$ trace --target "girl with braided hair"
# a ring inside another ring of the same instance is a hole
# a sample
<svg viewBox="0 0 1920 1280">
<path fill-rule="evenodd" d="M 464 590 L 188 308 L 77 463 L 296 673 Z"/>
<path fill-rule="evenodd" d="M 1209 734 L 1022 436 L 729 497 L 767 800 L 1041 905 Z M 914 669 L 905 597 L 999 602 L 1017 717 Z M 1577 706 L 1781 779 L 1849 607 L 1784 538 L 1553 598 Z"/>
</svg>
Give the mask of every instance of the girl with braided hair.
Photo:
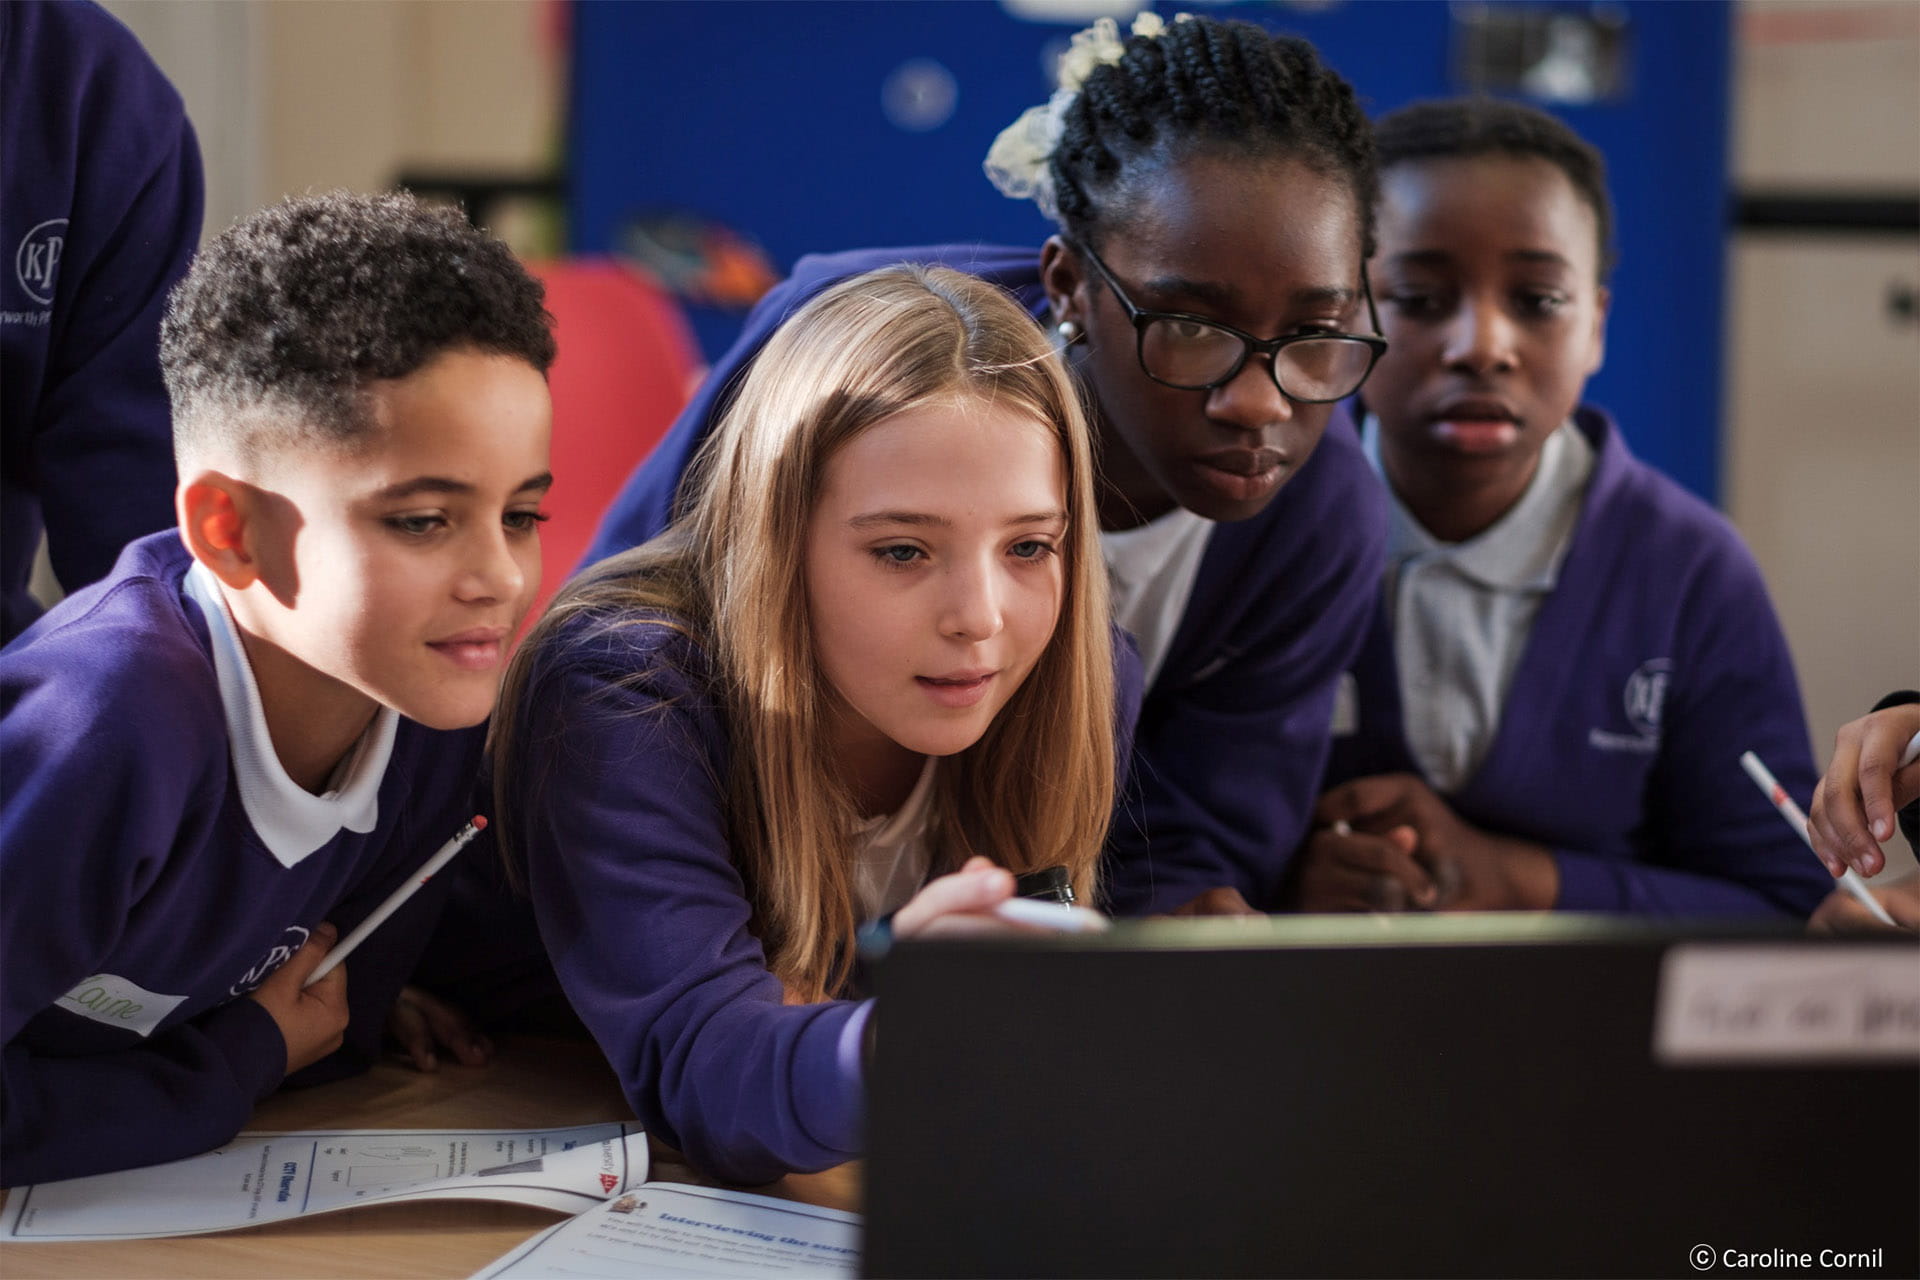
<svg viewBox="0 0 1920 1280">
<path fill-rule="evenodd" d="M 1350 87 L 1304 42 L 1245 23 L 1183 17 L 1167 25 L 1148 13 L 1124 41 L 1109 19 L 1078 35 L 1060 67 L 1060 90 L 1001 135 L 988 159 L 988 173 L 1007 194 L 1034 199 L 1060 227 L 1039 249 L 949 244 L 807 257 L 751 313 L 741 336 L 609 511 L 590 558 L 635 546 L 670 523 L 689 461 L 767 338 L 808 298 L 858 272 L 902 261 L 946 265 L 1006 287 L 1056 336 L 1091 412 L 1100 464 L 1097 508 L 1118 621 L 1138 643 L 1148 683 L 1125 799 L 1109 837 L 1106 887 L 1116 912 L 1247 912 L 1276 906 L 1286 861 L 1305 834 L 1323 765 L 1337 679 L 1357 649 L 1383 559 L 1385 505 L 1339 402 L 1360 388 L 1381 348 L 1363 276 L 1375 186 L 1370 129 Z"/>
</svg>

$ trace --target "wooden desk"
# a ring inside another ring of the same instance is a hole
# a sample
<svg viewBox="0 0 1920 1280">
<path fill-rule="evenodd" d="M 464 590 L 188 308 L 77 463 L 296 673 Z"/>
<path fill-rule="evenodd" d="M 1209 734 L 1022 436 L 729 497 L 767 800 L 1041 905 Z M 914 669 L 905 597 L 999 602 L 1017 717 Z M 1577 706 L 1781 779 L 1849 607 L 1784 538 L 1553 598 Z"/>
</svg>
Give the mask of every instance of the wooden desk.
<svg viewBox="0 0 1920 1280">
<path fill-rule="evenodd" d="M 370 1206 L 226 1233 L 155 1240 L 70 1243 L 10 1243 L 0 1246 L 0 1274 L 11 1280 L 73 1280 L 80 1277 L 148 1277 L 187 1280 L 271 1280 L 313 1277 L 466 1277 L 558 1220 L 560 1215 L 527 1206 L 450 1201 Z M 277 1094 L 261 1104 L 248 1128 L 264 1130 L 543 1128 L 633 1119 L 612 1073 L 589 1042 L 520 1038 L 502 1042 L 495 1063 L 480 1069 L 444 1063 L 437 1073 L 423 1075 L 400 1063 L 384 1063 L 365 1075 L 314 1089 Z M 791 1175 L 763 1192 L 833 1208 L 859 1209 L 859 1167 L 849 1165 L 815 1175 Z M 671 1152 L 656 1146 L 649 1176 L 652 1180 L 708 1183 Z"/>
</svg>

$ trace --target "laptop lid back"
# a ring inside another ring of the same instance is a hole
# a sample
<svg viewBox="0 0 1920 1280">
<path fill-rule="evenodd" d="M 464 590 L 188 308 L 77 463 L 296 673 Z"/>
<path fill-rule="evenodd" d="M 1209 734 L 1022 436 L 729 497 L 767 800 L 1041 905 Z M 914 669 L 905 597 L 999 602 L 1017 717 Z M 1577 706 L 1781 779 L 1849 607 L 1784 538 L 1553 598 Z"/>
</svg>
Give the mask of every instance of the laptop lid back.
<svg viewBox="0 0 1920 1280">
<path fill-rule="evenodd" d="M 1089 939 L 899 945 L 877 967 L 878 1010 L 870 1095 L 866 1273 L 883 1276 L 1507 1275 L 1920 1274 L 1920 945 L 1910 938 L 1836 942 L 1782 934 L 1706 937 L 1640 924 L 1569 917 L 1456 919 L 1147 922 Z"/>
</svg>

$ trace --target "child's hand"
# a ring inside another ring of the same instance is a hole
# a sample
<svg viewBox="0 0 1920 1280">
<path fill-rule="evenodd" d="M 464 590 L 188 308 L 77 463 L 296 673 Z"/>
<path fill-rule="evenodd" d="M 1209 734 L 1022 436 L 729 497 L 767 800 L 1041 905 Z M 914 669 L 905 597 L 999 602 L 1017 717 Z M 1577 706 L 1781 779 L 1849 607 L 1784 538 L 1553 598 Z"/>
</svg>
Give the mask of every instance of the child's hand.
<svg viewBox="0 0 1920 1280">
<path fill-rule="evenodd" d="M 1879 845 L 1894 835 L 1897 810 L 1920 797 L 1920 760 L 1901 769 L 1899 759 L 1920 727 L 1920 704 L 1909 703 L 1887 707 L 1844 726 L 1837 732 L 1834 753 L 1825 774 L 1817 785 L 1808 812 L 1809 838 L 1830 869 L 1841 861 L 1865 876 L 1875 875 L 1886 863 Z"/>
<path fill-rule="evenodd" d="M 1292 906 L 1302 912 L 1398 912 L 1412 908 L 1431 909 L 1439 899 L 1439 888 L 1426 868 L 1412 856 L 1419 839 L 1411 826 L 1396 826 L 1381 834 L 1355 831 L 1344 823 L 1316 831 L 1297 855 L 1292 874 Z"/>
<path fill-rule="evenodd" d="M 266 1009 L 277 1025 L 287 1045 L 287 1075 L 328 1056 L 342 1044 L 349 1019 L 344 963 L 308 989 L 303 984 L 339 939 L 336 927 L 322 922 L 294 955 L 248 996 Z"/>
<path fill-rule="evenodd" d="M 1012 874 L 981 856 L 972 857 L 960 871 L 930 881 L 892 917 L 892 931 L 895 938 L 922 937 L 954 937 L 1045 932 L 1030 926 L 1004 921 L 991 913 L 992 907 L 1012 897 L 1015 885 Z"/>
<path fill-rule="evenodd" d="M 387 1018 L 386 1037 L 396 1043 L 415 1068 L 423 1072 L 437 1071 L 436 1046 L 446 1048 L 462 1065 L 481 1066 L 490 1060 L 493 1049 L 490 1039 L 479 1032 L 465 1012 L 418 987 L 404 986 Z"/>
<path fill-rule="evenodd" d="M 1811 933 L 1888 932 L 1887 927 L 1879 922 L 1863 905 L 1843 890 L 1836 889 L 1813 913 L 1808 926 Z M 1870 891 L 1902 929 L 1920 932 L 1920 875 L 1912 875 L 1889 884 L 1871 886 Z"/>
<path fill-rule="evenodd" d="M 1251 906 L 1236 887 L 1222 886 L 1206 890 L 1165 914 L 1171 917 L 1229 916 L 1258 917 L 1265 914 Z"/>
<path fill-rule="evenodd" d="M 1343 823 L 1353 836 L 1378 836 L 1405 855 L 1396 860 L 1388 849 L 1374 849 L 1381 874 L 1398 881 L 1406 896 L 1400 905 L 1432 910 L 1477 910 L 1550 909 L 1558 897 L 1558 869 L 1549 852 L 1541 845 L 1481 829 L 1463 820 L 1419 777 L 1406 773 L 1379 775 L 1352 780 L 1323 794 L 1317 810 L 1318 819 L 1336 830 L 1318 834 L 1308 847 L 1336 838 Z M 1390 901 L 1368 909 L 1397 909 Z M 1378 899 L 1390 898 L 1392 890 L 1382 887 Z"/>
</svg>

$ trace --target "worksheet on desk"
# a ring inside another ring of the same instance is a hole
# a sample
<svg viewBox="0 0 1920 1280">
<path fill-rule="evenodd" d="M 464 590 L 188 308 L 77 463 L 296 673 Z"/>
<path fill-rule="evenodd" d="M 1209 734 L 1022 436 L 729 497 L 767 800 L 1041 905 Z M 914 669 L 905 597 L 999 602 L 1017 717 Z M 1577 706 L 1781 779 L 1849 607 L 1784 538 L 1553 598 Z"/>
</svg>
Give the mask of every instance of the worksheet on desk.
<svg viewBox="0 0 1920 1280">
<path fill-rule="evenodd" d="M 554 1280 L 592 1276 L 664 1275 L 712 1277 L 855 1276 L 859 1259 L 861 1218 L 856 1214 L 749 1193 L 672 1183 L 646 1183 L 548 1230 L 476 1274 L 471 1280 Z"/>
<path fill-rule="evenodd" d="M 608 1123 L 560 1129 L 423 1131 L 395 1130 L 251 1132 L 210 1153 L 157 1166 L 15 1188 L 0 1219 L 0 1240 L 61 1241 L 144 1238 L 211 1233 L 378 1203 L 436 1198 L 483 1199 L 527 1204 L 575 1215 L 641 1184 L 649 1170 L 645 1136 L 636 1124 Z"/>
</svg>

